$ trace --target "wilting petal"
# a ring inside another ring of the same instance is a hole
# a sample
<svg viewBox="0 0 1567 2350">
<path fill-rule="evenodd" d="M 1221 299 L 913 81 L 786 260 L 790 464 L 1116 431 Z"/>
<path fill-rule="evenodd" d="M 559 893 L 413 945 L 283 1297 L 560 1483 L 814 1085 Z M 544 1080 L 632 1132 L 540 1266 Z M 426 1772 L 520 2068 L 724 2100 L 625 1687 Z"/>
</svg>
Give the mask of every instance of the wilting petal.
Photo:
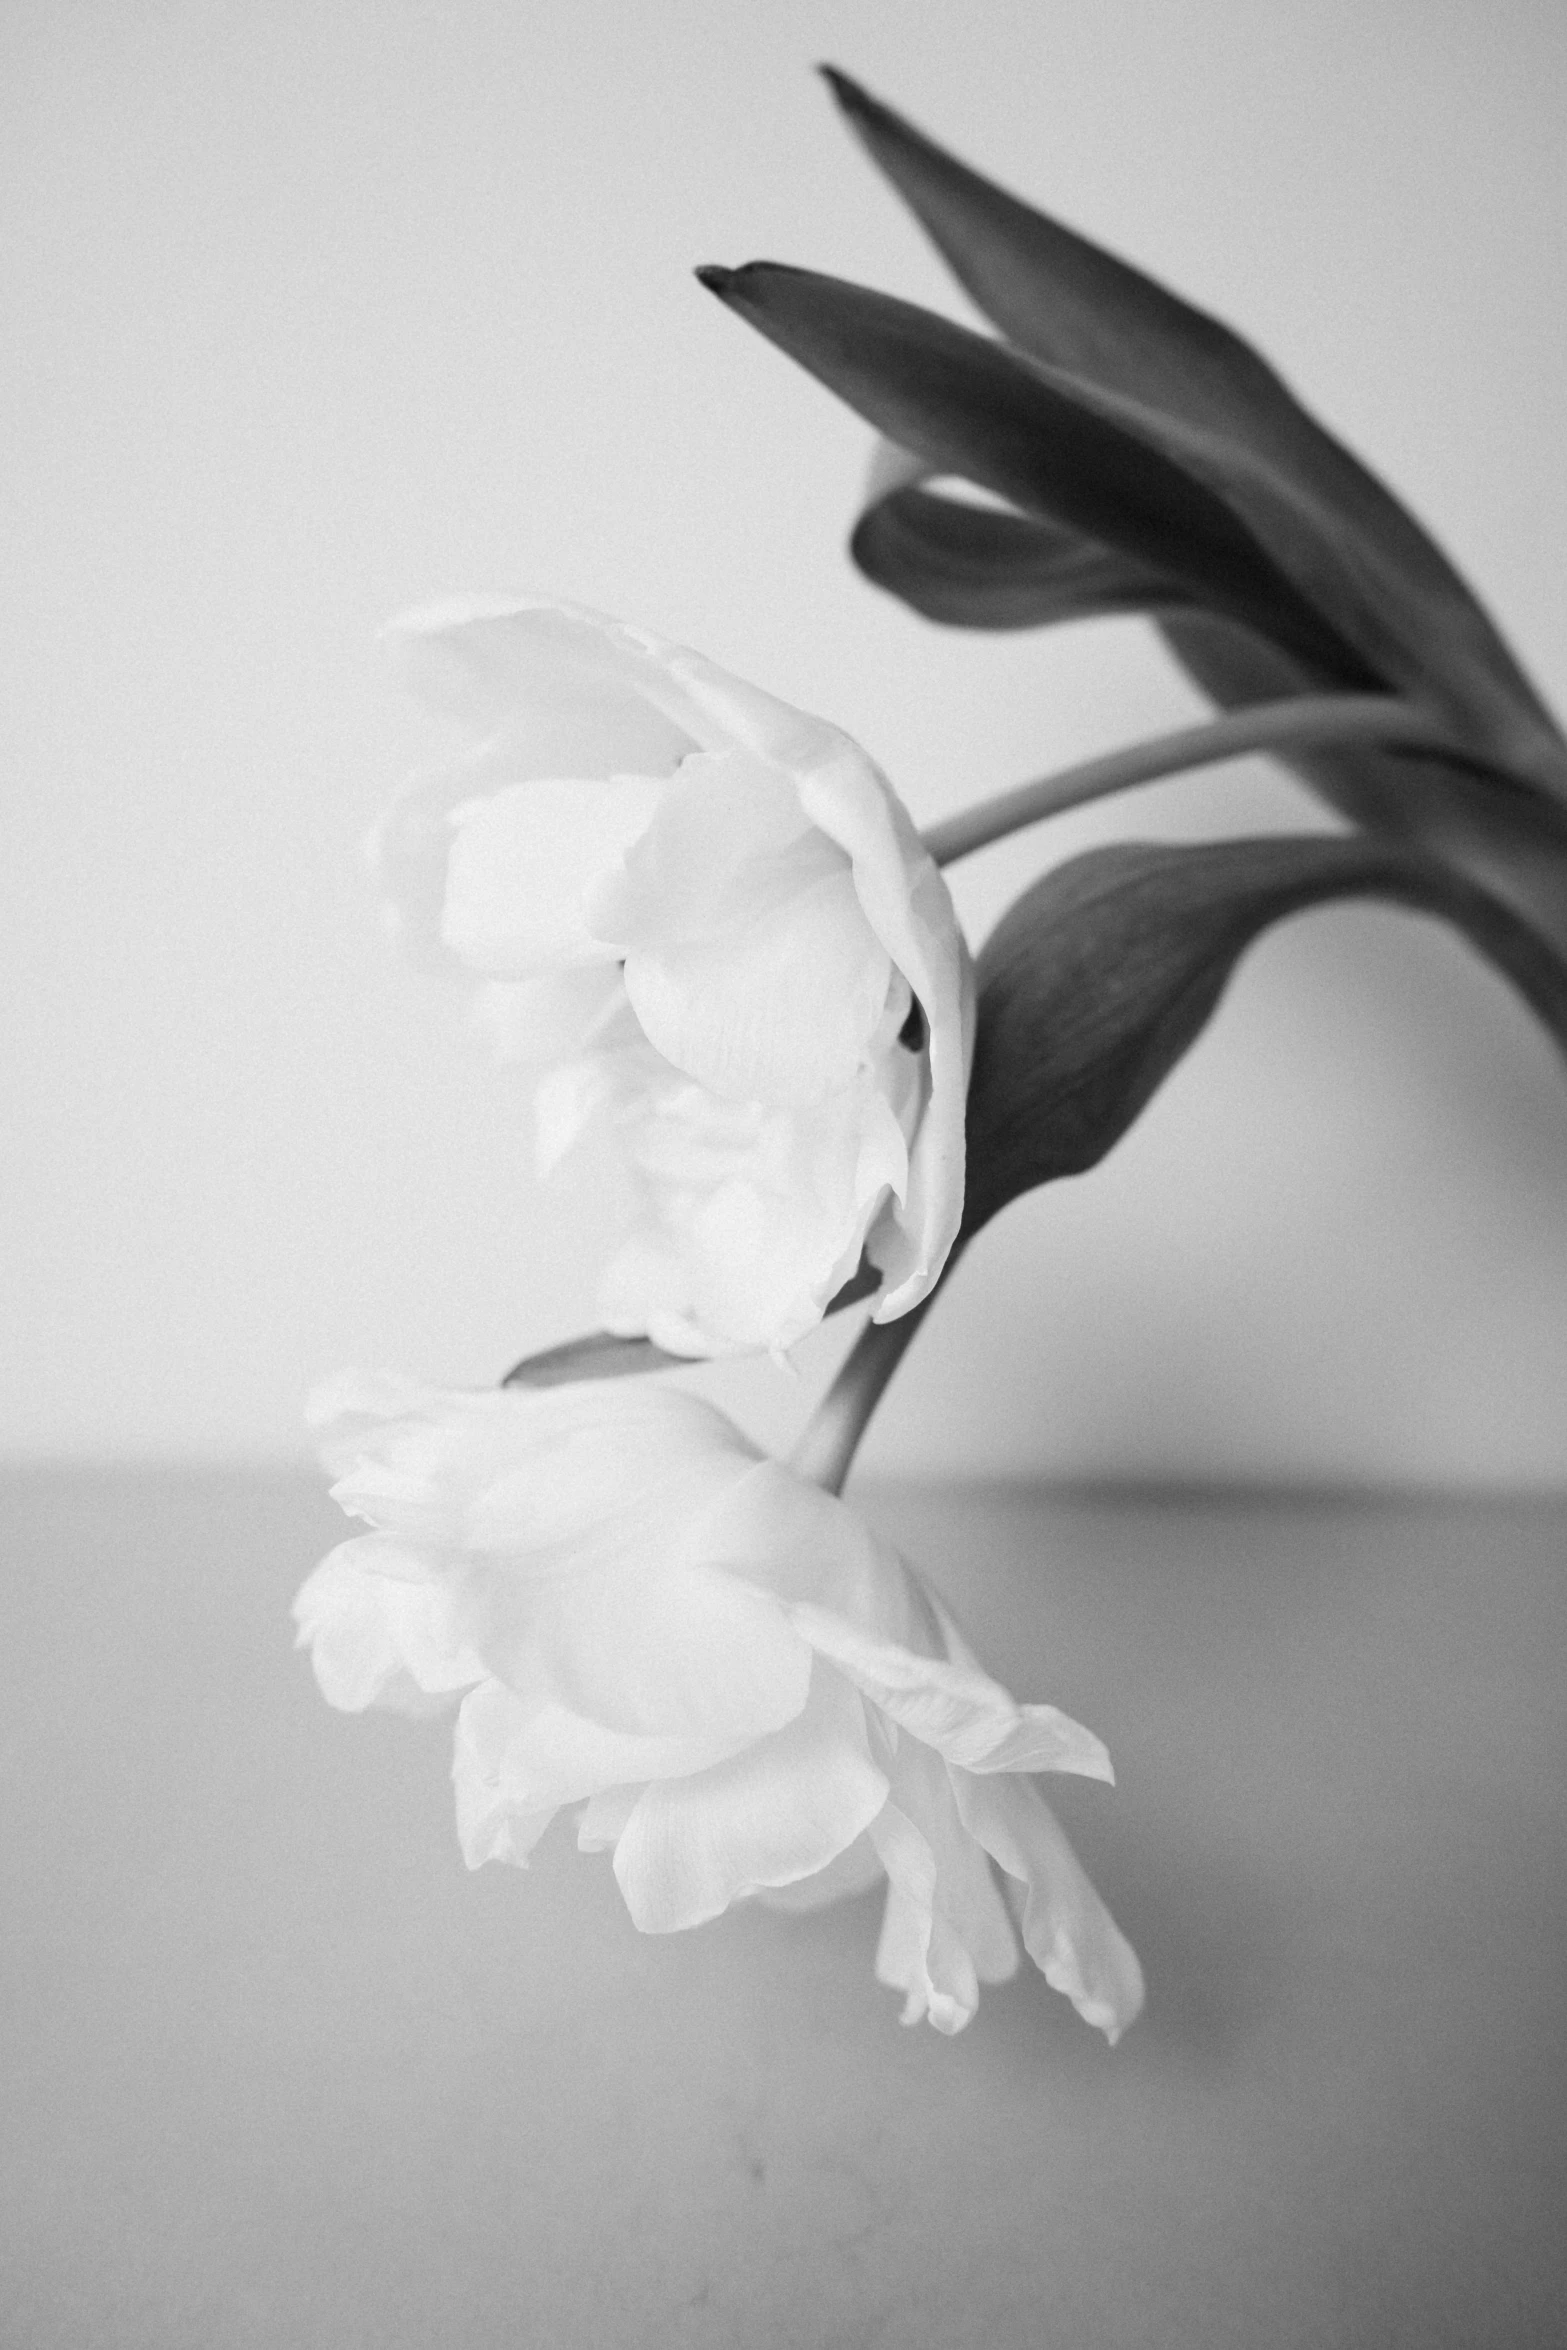
<svg viewBox="0 0 1567 2350">
<path fill-rule="evenodd" d="M 631 1918 L 645 1932 L 673 1932 L 717 1916 L 737 1898 L 758 1888 L 790 1884 L 823 1870 L 865 1830 L 885 1802 L 888 1784 L 867 1753 L 860 1701 L 836 1675 L 825 1669 L 814 1675 L 810 1700 L 797 1721 L 724 1763 L 687 1779 L 649 1786 L 616 1845 L 614 1866 Z"/>
<path fill-rule="evenodd" d="M 817 1652 L 831 1660 L 885 1715 L 955 1765 L 982 1772 L 1060 1770 L 1113 1781 L 1108 1754 L 1099 1738 L 1053 1706 L 1017 1703 L 1002 1686 L 971 1666 L 951 1663 L 869 1636 L 825 1609 L 807 1604 L 790 1608 L 791 1624 Z"/>
<path fill-rule="evenodd" d="M 966 1825 L 1007 1873 L 1027 1888 L 1023 1928 L 1024 1945 L 1052 1987 L 1064 1993 L 1087 2021 L 1103 2031 L 1112 2046 L 1142 2007 L 1143 1981 L 1139 1962 L 1082 1869 L 1052 1813 L 1031 1783 L 1003 1777 L 974 1777 L 960 1772 L 953 1780 L 959 1811 Z"/>
</svg>

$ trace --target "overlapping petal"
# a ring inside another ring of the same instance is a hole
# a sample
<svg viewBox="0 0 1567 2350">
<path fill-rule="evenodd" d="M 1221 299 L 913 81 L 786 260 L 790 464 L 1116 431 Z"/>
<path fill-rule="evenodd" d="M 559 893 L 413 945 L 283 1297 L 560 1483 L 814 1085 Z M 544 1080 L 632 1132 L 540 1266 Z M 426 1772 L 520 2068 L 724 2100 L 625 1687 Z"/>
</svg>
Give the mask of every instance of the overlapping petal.
<svg viewBox="0 0 1567 2350">
<path fill-rule="evenodd" d="M 1024 1946 L 1051 1986 L 1066 1995 L 1084 2018 L 1104 2032 L 1112 2046 L 1141 2009 L 1145 1989 L 1137 1958 L 1087 1877 L 1044 1799 L 1025 1780 L 960 1775 L 953 1783 L 963 1824 L 1006 1873 L 1026 1889 L 1023 1929 Z"/>
<path fill-rule="evenodd" d="M 343 1711 L 361 1711 L 373 1705 L 414 1714 L 443 1710 L 456 1693 L 483 1679 L 488 1668 L 469 1642 L 450 1588 L 443 1582 L 378 1571 L 373 1546 L 362 1540 L 346 1542 L 327 1557 L 302 1586 L 293 1606 L 299 1645 L 309 1648 L 318 1683 L 328 1702 Z"/>
<path fill-rule="evenodd" d="M 973 1667 L 922 1654 L 895 1643 L 870 1636 L 826 1609 L 801 1603 L 790 1610 L 790 1622 L 817 1653 L 827 1658 L 886 1716 L 956 1767 L 982 1772 L 1060 1770 L 1113 1781 L 1108 1752 L 1095 1735 L 1051 1705 L 1019 1705 L 1000 1684 Z"/>
<path fill-rule="evenodd" d="M 892 1799 L 872 1835 L 888 1872 L 889 1894 L 877 1956 L 877 1978 L 905 1994 L 904 2024 L 927 2020 L 947 2034 L 961 2029 L 973 2016 L 980 1984 L 1007 1981 L 1017 1969 L 1018 1942 L 983 1850 L 964 1829 L 956 1807 L 953 1774 L 929 1748 L 913 1738 L 899 1739 L 893 1766 Z"/>
<path fill-rule="evenodd" d="M 624 1334 L 644 1333 L 673 1353 L 693 1355 L 758 1347 L 787 1348 L 817 1324 L 826 1302 L 851 1278 L 886 1213 L 884 1202 L 907 1189 L 910 1162 L 904 1127 L 915 1114 L 909 1070 L 896 1068 L 882 1085 L 871 1071 L 814 1106 L 795 1111 L 724 1100 L 644 1051 L 604 1054 L 552 1073 L 540 1091 L 540 1143 L 553 1152 L 594 1117 L 608 1119 L 617 1133 L 641 1212 L 600 1279 L 599 1309 L 606 1328 Z"/>
<path fill-rule="evenodd" d="M 726 1761 L 688 1778 L 658 1780 L 646 1787 L 615 1844 L 614 1870 L 633 1921 L 645 1932 L 675 1931 L 710 1920 L 749 1892 L 795 1884 L 830 1866 L 875 1821 L 887 1799 L 887 1781 L 869 1755 L 863 1710 L 846 1684 L 829 1671 L 813 1677 L 810 1699 L 794 1721 Z"/>
</svg>

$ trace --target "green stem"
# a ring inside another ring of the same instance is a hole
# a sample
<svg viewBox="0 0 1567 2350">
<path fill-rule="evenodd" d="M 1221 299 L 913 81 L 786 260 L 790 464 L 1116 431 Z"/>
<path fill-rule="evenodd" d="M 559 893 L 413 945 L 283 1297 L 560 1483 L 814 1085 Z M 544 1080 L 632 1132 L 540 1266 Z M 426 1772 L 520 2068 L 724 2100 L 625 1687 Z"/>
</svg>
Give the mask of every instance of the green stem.
<svg viewBox="0 0 1567 2350">
<path fill-rule="evenodd" d="M 938 865 L 947 865 L 1029 824 L 1146 782 L 1257 751 L 1358 742 L 1429 752 L 1474 765 L 1436 715 L 1397 696 L 1310 694 L 1251 706 L 1210 721 L 1137 743 L 1014 788 L 926 829 L 923 842 Z"/>
<path fill-rule="evenodd" d="M 790 1456 L 790 1465 L 797 1474 L 836 1494 L 841 1492 L 856 1450 L 873 1413 L 932 1299 L 930 1295 L 908 1313 L 887 1323 L 869 1322 L 856 1340 Z M 947 1278 L 957 1253 L 955 1248 L 941 1279 Z"/>
</svg>

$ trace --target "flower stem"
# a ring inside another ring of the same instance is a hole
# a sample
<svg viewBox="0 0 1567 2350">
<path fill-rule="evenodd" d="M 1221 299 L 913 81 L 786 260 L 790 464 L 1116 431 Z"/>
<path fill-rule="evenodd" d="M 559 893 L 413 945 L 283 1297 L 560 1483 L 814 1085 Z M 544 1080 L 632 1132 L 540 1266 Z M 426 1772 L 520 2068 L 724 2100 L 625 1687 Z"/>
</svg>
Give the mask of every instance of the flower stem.
<svg viewBox="0 0 1567 2350">
<path fill-rule="evenodd" d="M 794 1449 L 789 1463 L 796 1472 L 834 1494 L 841 1493 L 857 1447 L 883 1392 L 932 1300 L 928 1297 L 906 1314 L 887 1323 L 870 1322 L 860 1333 Z M 949 1257 L 944 1280 L 954 1259 Z"/>
<path fill-rule="evenodd" d="M 1146 782 L 1257 751 L 1357 742 L 1435 753 L 1469 766 L 1479 764 L 1466 753 L 1435 714 L 1408 700 L 1390 694 L 1308 695 L 1253 705 L 1220 718 L 1133 744 L 999 794 L 927 829 L 923 841 L 937 865 L 947 865 L 1029 824 Z"/>
</svg>

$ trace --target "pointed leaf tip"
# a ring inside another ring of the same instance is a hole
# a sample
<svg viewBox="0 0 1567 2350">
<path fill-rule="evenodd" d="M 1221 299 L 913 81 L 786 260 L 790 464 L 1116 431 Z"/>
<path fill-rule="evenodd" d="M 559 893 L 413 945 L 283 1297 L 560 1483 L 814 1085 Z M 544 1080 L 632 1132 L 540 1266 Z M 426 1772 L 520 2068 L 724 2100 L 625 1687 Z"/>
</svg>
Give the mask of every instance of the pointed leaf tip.
<svg viewBox="0 0 1567 2350">
<path fill-rule="evenodd" d="M 875 103 L 865 89 L 850 76 L 834 65 L 825 61 L 818 63 L 816 70 L 827 84 L 835 100 L 845 113 L 854 116 L 873 111 Z"/>
<path fill-rule="evenodd" d="M 1559 802 L 1567 800 L 1567 751 L 1555 721 L 1473 593 L 1423 527 L 1373 473 L 1305 410 L 1263 356 L 1227 324 L 971 168 L 867 92 L 837 92 L 871 158 L 913 213 L 977 308 L 1069 398 L 1102 407 L 1221 497 L 1283 573 L 1377 681 L 1434 700 L 1478 747 Z M 1311 682 L 1348 674 L 1313 657 Z M 993 625 L 982 598 L 979 625 Z"/>
<path fill-rule="evenodd" d="M 703 287 L 722 297 L 728 288 L 736 273 L 725 265 L 708 264 L 696 266 L 693 274 Z"/>
</svg>

